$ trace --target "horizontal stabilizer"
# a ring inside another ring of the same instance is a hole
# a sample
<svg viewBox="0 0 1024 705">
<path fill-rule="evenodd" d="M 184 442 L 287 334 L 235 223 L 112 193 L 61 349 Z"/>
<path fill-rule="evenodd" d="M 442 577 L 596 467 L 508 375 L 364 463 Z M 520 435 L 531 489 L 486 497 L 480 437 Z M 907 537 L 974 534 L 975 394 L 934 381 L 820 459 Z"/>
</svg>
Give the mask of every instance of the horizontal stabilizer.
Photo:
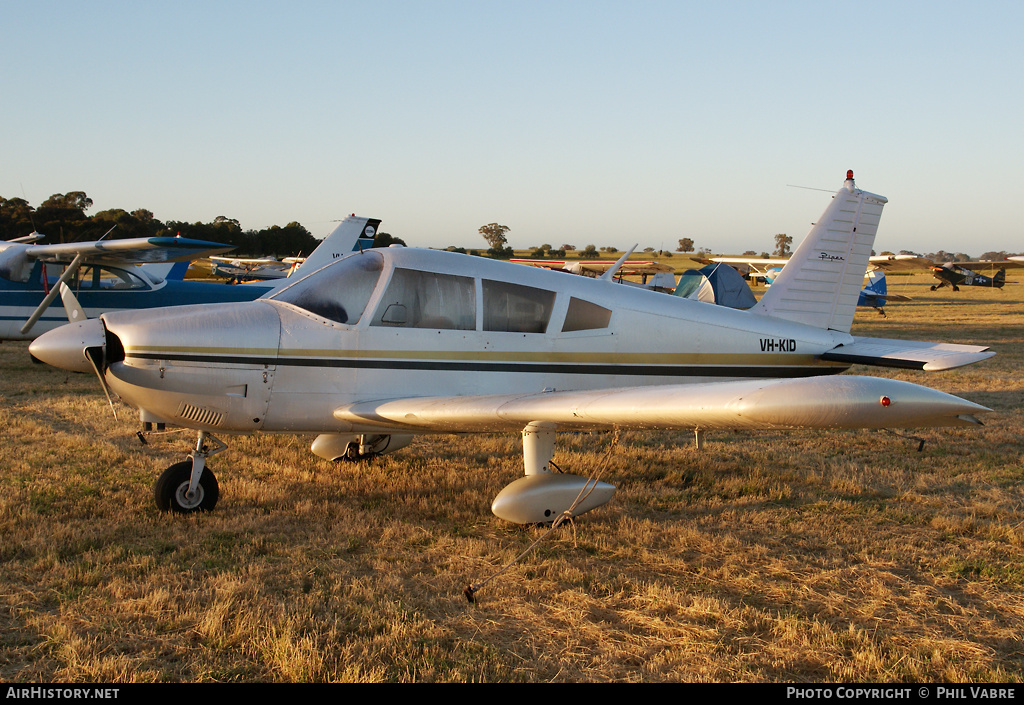
<svg viewBox="0 0 1024 705">
<path fill-rule="evenodd" d="M 910 341 L 875 338 L 854 337 L 853 343 L 840 346 L 820 356 L 823 360 L 876 366 L 935 371 L 950 369 L 974 363 L 996 355 L 985 346 Z"/>
</svg>

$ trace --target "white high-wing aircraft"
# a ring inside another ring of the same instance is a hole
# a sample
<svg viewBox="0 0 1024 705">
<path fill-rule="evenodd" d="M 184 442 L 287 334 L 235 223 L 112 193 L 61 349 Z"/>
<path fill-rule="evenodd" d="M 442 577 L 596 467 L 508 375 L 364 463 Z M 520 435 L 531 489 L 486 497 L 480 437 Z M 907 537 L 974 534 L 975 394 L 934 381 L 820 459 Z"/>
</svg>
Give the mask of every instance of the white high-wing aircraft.
<svg viewBox="0 0 1024 705">
<path fill-rule="evenodd" d="M 234 246 L 176 237 L 138 238 L 58 244 L 32 244 L 43 236 L 35 234 L 0 244 L 0 339 L 29 339 L 68 322 L 64 312 L 47 311 L 64 282 L 73 289 L 85 314 L 92 318 L 109 311 L 216 302 L 252 301 L 287 281 L 253 282 L 238 286 L 188 280 L 170 276 L 166 269 L 156 270 L 156 263 L 189 261 L 232 250 Z M 342 221 L 295 270 L 295 275 L 303 275 L 351 252 L 371 247 L 379 221 L 352 216 Z"/>
<path fill-rule="evenodd" d="M 419 433 L 521 431 L 526 475 L 501 491 L 491 508 L 500 517 L 525 524 L 580 514 L 609 500 L 615 487 L 572 475 L 549 472 L 557 430 L 614 428 L 669 429 L 879 428 L 971 425 L 986 408 L 936 390 L 897 380 L 839 374 L 853 362 L 940 371 L 991 357 L 986 347 L 861 338 L 848 333 L 885 198 L 857 189 L 851 174 L 765 296 L 750 310 L 737 310 L 587 278 L 448 252 L 392 247 L 351 254 L 258 301 L 112 313 L 46 333 L 29 345 L 33 356 L 60 368 L 99 374 L 102 385 L 139 410 L 142 423 L 177 425 L 199 431 L 196 446 L 187 459 L 166 469 L 154 490 L 159 508 L 179 512 L 214 509 L 220 490 L 206 460 L 227 447 L 212 434 L 266 432 L 319 434 L 312 452 L 330 459 L 391 451 Z"/>
</svg>

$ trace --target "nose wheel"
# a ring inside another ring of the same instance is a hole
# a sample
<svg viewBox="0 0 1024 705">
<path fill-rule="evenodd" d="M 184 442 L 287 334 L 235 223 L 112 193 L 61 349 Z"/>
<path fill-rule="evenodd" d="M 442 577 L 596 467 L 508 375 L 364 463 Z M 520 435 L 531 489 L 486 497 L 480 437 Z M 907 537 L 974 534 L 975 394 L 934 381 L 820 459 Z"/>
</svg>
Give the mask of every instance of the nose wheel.
<svg viewBox="0 0 1024 705">
<path fill-rule="evenodd" d="M 205 468 L 194 491 L 190 493 L 189 488 L 193 465 L 192 459 L 172 464 L 160 475 L 154 486 L 154 497 L 158 508 L 162 511 L 182 514 L 213 510 L 219 498 L 219 486 L 213 473 L 209 468 Z"/>
<path fill-rule="evenodd" d="M 154 496 L 157 507 L 162 511 L 183 514 L 213 510 L 219 498 L 219 488 L 215 475 L 206 465 L 207 458 L 226 449 L 227 445 L 205 432 L 199 432 L 196 447 L 187 460 L 171 465 L 160 475 L 154 486 Z M 207 447 L 207 439 L 216 444 L 212 450 Z"/>
</svg>

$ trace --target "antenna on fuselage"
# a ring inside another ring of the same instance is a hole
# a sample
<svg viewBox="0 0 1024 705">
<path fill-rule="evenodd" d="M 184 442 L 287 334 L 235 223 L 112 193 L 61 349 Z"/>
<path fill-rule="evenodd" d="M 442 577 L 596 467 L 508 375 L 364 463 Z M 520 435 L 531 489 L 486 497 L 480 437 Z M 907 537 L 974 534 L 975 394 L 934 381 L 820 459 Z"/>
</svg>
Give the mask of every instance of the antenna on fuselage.
<svg viewBox="0 0 1024 705">
<path fill-rule="evenodd" d="M 615 274 L 621 267 L 626 260 L 633 252 L 638 245 L 639 244 L 635 244 L 619 258 L 614 265 L 599 278 L 610 281 L 614 279 Z"/>
</svg>

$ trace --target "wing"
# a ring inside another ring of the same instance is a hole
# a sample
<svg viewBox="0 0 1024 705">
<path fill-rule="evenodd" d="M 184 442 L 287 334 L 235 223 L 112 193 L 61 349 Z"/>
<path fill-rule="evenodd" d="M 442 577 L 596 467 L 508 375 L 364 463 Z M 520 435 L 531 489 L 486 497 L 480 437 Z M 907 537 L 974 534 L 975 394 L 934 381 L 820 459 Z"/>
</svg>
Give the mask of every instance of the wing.
<svg viewBox="0 0 1024 705">
<path fill-rule="evenodd" d="M 935 265 L 932 260 L 914 255 L 879 255 L 869 257 L 869 270 L 874 269 L 879 269 L 887 272 L 900 271 L 926 271 L 931 269 Z"/>
<path fill-rule="evenodd" d="M 354 403 L 337 408 L 332 415 L 350 431 L 405 430 L 415 432 L 484 432 L 520 430 L 530 423 L 553 423 L 560 431 L 610 428 L 665 429 L 901 428 L 928 426 L 958 426 L 978 423 L 973 414 L 989 411 L 984 407 L 935 390 L 899 380 L 839 375 L 796 379 L 753 380 L 578 391 L 554 391 L 500 395 L 407 398 Z"/>
<path fill-rule="evenodd" d="M 841 345 L 821 355 L 821 359 L 848 363 L 933 371 L 947 370 L 980 361 L 996 355 L 988 347 L 980 346 L 859 337 L 855 336 L 852 344 Z"/>
<path fill-rule="evenodd" d="M 82 255 L 84 264 L 125 265 L 150 262 L 183 261 L 214 255 L 232 250 L 234 246 L 218 243 L 174 237 L 155 237 L 151 238 L 133 238 L 103 241 L 40 245 L 28 245 L 25 250 L 27 257 L 48 262 L 71 262 L 76 256 Z"/>
</svg>

